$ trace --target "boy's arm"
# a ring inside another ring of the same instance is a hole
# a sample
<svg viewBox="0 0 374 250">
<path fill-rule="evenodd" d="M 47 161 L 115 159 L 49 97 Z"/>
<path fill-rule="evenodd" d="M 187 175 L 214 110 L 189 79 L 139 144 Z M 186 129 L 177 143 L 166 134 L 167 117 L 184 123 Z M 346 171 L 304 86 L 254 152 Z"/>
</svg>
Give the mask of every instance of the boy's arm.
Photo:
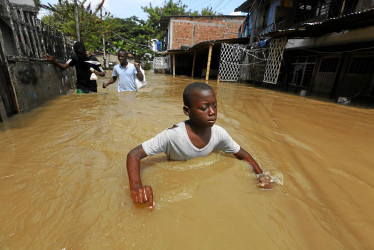
<svg viewBox="0 0 374 250">
<path fill-rule="evenodd" d="M 68 63 L 62 64 L 56 61 L 54 57 L 53 56 L 46 53 L 41 54 L 43 55 L 44 59 L 46 59 L 50 61 L 61 69 L 64 70 L 68 68 L 69 66 L 69 64 Z"/>
<path fill-rule="evenodd" d="M 90 71 L 95 74 L 101 77 L 104 77 L 106 73 L 104 70 L 101 71 L 102 68 L 101 67 L 100 65 L 99 70 L 92 68 L 90 68 Z"/>
<path fill-rule="evenodd" d="M 148 202 L 151 207 L 154 206 L 153 196 L 153 192 L 151 186 L 143 186 L 141 181 L 140 172 L 140 160 L 147 156 L 141 144 L 135 148 L 130 151 L 127 156 L 127 170 L 129 179 L 130 187 L 131 197 L 135 203 L 140 203 L 140 204 Z"/>
<path fill-rule="evenodd" d="M 244 149 L 240 148 L 239 152 L 233 155 L 240 160 L 244 160 L 249 163 L 250 163 L 254 170 L 256 174 L 260 174 L 264 172 L 252 156 L 247 152 Z"/>
<path fill-rule="evenodd" d="M 261 168 L 252 156 L 247 152 L 244 149 L 240 148 L 240 149 L 234 156 L 240 160 L 243 160 L 249 163 L 250 163 L 259 179 L 260 187 L 267 189 L 269 189 L 272 187 L 271 183 L 271 179 L 269 179 L 269 176 L 261 175 L 262 173 L 263 175 L 263 171 Z"/>
<path fill-rule="evenodd" d="M 112 79 L 111 77 L 107 83 L 103 83 L 103 86 L 101 87 L 105 88 L 111 84 L 112 84 L 116 81 L 117 77 L 118 76 L 112 76 Z"/>
</svg>

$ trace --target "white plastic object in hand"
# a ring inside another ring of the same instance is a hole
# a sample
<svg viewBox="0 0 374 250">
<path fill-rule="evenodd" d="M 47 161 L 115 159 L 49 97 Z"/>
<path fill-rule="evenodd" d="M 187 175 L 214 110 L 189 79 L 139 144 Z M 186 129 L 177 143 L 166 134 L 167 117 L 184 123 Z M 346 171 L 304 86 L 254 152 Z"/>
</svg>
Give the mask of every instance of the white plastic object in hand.
<svg viewBox="0 0 374 250">
<path fill-rule="evenodd" d="M 95 73 L 92 73 L 90 77 L 90 80 L 97 80 L 98 79 Z"/>
<path fill-rule="evenodd" d="M 258 179 L 263 178 L 268 178 L 270 179 L 270 183 L 276 183 L 282 185 L 283 185 L 283 175 L 281 173 L 274 171 L 262 171 L 264 172 L 260 174 L 256 174 L 256 175 Z"/>
</svg>

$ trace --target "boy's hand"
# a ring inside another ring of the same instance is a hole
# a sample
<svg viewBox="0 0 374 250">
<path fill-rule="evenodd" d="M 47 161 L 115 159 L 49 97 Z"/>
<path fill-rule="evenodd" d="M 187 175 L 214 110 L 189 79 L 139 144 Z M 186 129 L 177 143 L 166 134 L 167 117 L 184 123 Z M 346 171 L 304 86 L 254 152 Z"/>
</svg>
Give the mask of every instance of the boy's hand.
<svg viewBox="0 0 374 250">
<path fill-rule="evenodd" d="M 139 62 L 135 62 L 134 65 L 138 71 L 139 68 L 140 70 L 140 63 Z"/>
<path fill-rule="evenodd" d="M 151 186 L 145 185 L 146 186 L 141 186 L 131 190 L 131 197 L 134 202 L 140 204 L 148 203 L 151 209 L 155 204 L 153 200 L 153 192 Z"/>
<path fill-rule="evenodd" d="M 42 54 L 45 60 L 46 59 L 52 61 L 53 60 L 53 56 L 52 56 L 47 53 L 44 53 Z"/>
<path fill-rule="evenodd" d="M 273 181 L 271 175 L 269 174 L 262 173 L 264 174 L 259 174 L 258 177 L 259 186 L 264 189 L 271 189 L 273 185 Z"/>
</svg>

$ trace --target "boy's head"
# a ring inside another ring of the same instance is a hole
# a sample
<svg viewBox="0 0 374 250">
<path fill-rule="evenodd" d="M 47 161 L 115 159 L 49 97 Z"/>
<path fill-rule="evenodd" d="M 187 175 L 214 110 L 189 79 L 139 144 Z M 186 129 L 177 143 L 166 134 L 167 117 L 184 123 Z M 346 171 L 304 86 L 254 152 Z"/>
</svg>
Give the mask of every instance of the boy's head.
<svg viewBox="0 0 374 250">
<path fill-rule="evenodd" d="M 195 125 L 201 127 L 209 127 L 213 126 L 216 120 L 217 114 L 217 103 L 215 93 L 213 89 L 207 84 L 199 82 L 194 82 L 186 87 L 183 93 L 183 99 L 184 105 L 183 110 L 186 115 L 189 116 L 191 122 Z"/>
<path fill-rule="evenodd" d="M 185 106 L 190 107 L 191 107 L 191 100 L 194 95 L 195 91 L 200 91 L 198 92 L 205 91 L 209 91 L 209 90 L 214 92 L 212 88 L 208 84 L 200 82 L 195 82 L 190 84 L 184 89 L 183 96 L 183 101 Z"/>
<path fill-rule="evenodd" d="M 86 53 L 86 49 L 84 43 L 82 42 L 75 42 L 73 46 L 73 49 L 76 54 L 77 55 L 79 59 L 83 59 L 87 57 Z"/>
<path fill-rule="evenodd" d="M 128 54 L 124 49 L 120 49 L 118 52 L 118 59 L 122 65 L 127 63 L 127 60 Z"/>
</svg>

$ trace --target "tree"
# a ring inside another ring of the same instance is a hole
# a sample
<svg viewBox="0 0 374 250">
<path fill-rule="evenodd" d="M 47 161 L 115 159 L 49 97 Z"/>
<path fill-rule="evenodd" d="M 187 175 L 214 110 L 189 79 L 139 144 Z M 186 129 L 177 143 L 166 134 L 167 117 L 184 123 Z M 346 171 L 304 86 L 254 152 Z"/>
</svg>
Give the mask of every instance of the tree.
<svg viewBox="0 0 374 250">
<path fill-rule="evenodd" d="M 222 13 L 218 13 L 214 11 L 213 10 L 211 6 L 208 6 L 204 8 L 201 11 L 201 15 L 206 16 L 211 16 L 222 15 Z"/>
<path fill-rule="evenodd" d="M 80 4 L 78 9 L 79 15 L 79 21 L 81 41 L 84 42 L 88 50 L 94 50 L 101 46 L 101 40 L 103 36 L 109 36 L 112 28 L 112 18 L 110 13 L 105 12 L 105 15 L 99 15 L 99 11 L 102 7 L 103 1 L 92 11 L 90 3 L 85 7 L 86 0 L 83 0 Z M 76 33 L 74 13 L 74 5 L 72 1 L 66 0 L 59 0 L 57 4 L 52 5 L 50 4 L 41 6 L 51 11 L 51 14 L 43 17 L 42 22 L 53 27 L 58 31 L 70 36 L 76 40 Z"/>
</svg>

